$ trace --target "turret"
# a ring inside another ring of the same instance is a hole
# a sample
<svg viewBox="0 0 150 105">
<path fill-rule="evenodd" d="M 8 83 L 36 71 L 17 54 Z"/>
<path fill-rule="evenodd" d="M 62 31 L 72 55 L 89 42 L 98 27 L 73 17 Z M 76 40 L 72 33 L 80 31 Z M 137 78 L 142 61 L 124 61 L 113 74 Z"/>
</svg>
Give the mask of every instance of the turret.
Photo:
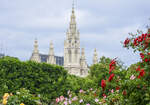
<svg viewBox="0 0 150 105">
<path fill-rule="evenodd" d="M 88 69 L 85 57 L 85 53 L 84 48 L 82 48 L 81 53 L 80 66 L 81 64 L 81 75 L 86 76 L 88 73 Z"/>
<path fill-rule="evenodd" d="M 98 55 L 96 49 L 94 51 L 93 60 L 93 64 L 97 64 L 98 62 Z"/>
<path fill-rule="evenodd" d="M 78 67 L 79 69 L 80 65 L 80 41 L 79 34 L 80 34 L 78 30 L 77 29 L 76 24 L 76 20 L 74 6 L 74 2 L 73 4 L 72 11 L 70 19 L 69 28 L 67 29 L 66 36 L 66 40 L 64 42 L 64 66 L 67 68 L 71 68 L 69 67 L 73 68 Z"/>
<path fill-rule="evenodd" d="M 47 63 L 52 64 L 56 64 L 56 62 L 54 54 L 54 49 L 52 41 L 50 43 L 49 53 L 48 56 Z"/>
<path fill-rule="evenodd" d="M 87 62 L 86 64 L 85 53 L 84 48 L 82 48 L 81 53 L 81 59 L 80 60 L 81 64 L 81 68 L 87 68 Z"/>
<path fill-rule="evenodd" d="M 41 62 L 41 61 L 38 48 L 38 42 L 36 38 L 34 42 L 34 47 L 32 55 L 30 59 L 32 61 Z"/>
</svg>

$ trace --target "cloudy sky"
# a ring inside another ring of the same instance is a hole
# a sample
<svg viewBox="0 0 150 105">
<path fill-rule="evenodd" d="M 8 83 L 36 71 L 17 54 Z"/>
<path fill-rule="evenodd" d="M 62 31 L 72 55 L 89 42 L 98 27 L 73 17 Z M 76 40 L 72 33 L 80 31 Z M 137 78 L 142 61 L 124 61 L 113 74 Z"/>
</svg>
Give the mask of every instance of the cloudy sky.
<svg viewBox="0 0 150 105">
<path fill-rule="evenodd" d="M 8 55 L 17 57 L 23 60 L 28 60 L 32 54 L 33 46 L 34 39 L 37 38 L 39 43 L 39 47 L 40 53 L 48 53 L 49 47 L 49 43 L 52 39 L 55 49 L 55 55 L 63 56 L 63 45 L 66 34 L 65 34 L 69 24 L 72 5 L 72 0 L 0 0 L 0 52 L 3 52 Z M 99 57 L 104 56 L 113 58 L 117 57 L 123 61 L 125 65 L 129 65 L 138 61 L 139 57 L 130 50 L 123 48 L 121 42 L 127 37 L 129 32 L 135 33 L 137 29 L 145 29 L 145 25 L 148 24 L 150 16 L 149 12 L 150 8 L 149 3 L 150 5 L 150 0 L 75 0 L 75 11 L 77 19 L 77 25 L 80 32 L 81 47 L 85 48 L 86 55 L 88 64 L 91 64 L 93 55 L 94 48 L 97 48 Z"/>
</svg>

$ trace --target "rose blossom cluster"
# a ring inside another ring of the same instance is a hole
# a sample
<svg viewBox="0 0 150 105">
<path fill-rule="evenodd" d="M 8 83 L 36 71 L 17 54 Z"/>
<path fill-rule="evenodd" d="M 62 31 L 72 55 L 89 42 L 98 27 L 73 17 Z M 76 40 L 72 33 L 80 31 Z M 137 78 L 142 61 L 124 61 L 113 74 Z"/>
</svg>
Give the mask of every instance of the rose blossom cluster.
<svg viewBox="0 0 150 105">
<path fill-rule="evenodd" d="M 137 50 L 141 52 L 140 54 L 139 54 L 142 60 L 142 63 L 145 63 L 150 64 L 150 55 L 149 48 L 148 48 L 150 45 L 150 30 L 148 30 L 148 32 L 144 34 L 140 34 L 140 35 L 133 38 L 129 38 L 131 39 L 127 38 L 124 42 L 124 45 L 125 47 L 132 46 L 132 48 Z M 140 66 L 138 66 L 136 70 L 138 73 L 139 71 L 139 76 L 138 74 L 137 78 L 140 78 L 144 76 L 145 74 L 145 70 L 140 68 Z M 135 79 L 135 76 L 132 75 L 130 78 L 131 80 Z"/>
<path fill-rule="evenodd" d="M 140 68 L 140 66 L 137 66 L 139 67 L 135 70 L 138 72 L 139 72 L 138 78 L 140 78 L 144 76 L 145 74 L 145 70 Z"/>
<path fill-rule="evenodd" d="M 112 60 L 109 65 L 109 73 L 110 75 L 107 81 L 110 82 L 112 81 L 115 75 L 115 74 L 111 72 L 115 69 L 116 65 L 116 58 Z M 104 92 L 106 85 L 106 80 L 102 79 L 104 80 L 101 80 L 101 86 Z M 102 94 L 104 95 L 102 96 L 106 98 L 106 94 Z M 117 89 L 118 89 L 118 88 L 117 87 Z"/>
<path fill-rule="evenodd" d="M 144 50 L 147 48 L 150 42 L 150 33 L 144 33 L 146 34 L 142 34 L 137 37 L 136 37 L 132 39 L 126 38 L 126 40 L 124 42 L 124 46 L 126 47 L 130 44 L 135 47 L 138 46 L 142 47 Z"/>
<path fill-rule="evenodd" d="M 115 69 L 116 63 L 116 59 L 115 61 L 116 58 L 112 60 L 109 65 L 109 71 L 110 77 L 109 75 L 108 81 L 111 82 L 115 75 L 116 74 L 110 73 Z M 103 90 L 103 92 L 106 86 L 106 80 L 102 79 L 104 80 L 101 80 L 101 86 Z"/>
<path fill-rule="evenodd" d="M 147 53 L 143 54 L 145 53 L 140 53 L 140 56 L 143 62 L 149 63 L 150 61 L 150 52 Z"/>
</svg>

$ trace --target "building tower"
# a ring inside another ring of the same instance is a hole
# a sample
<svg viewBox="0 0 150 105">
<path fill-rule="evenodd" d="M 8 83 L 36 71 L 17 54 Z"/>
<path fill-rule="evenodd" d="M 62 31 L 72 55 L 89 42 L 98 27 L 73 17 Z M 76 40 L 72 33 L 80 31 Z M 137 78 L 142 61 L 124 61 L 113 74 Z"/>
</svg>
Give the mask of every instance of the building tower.
<svg viewBox="0 0 150 105">
<path fill-rule="evenodd" d="M 74 9 L 74 3 L 72 9 L 71 19 L 70 23 L 69 28 L 66 33 L 66 40 L 64 42 L 64 66 L 69 72 L 69 73 L 73 74 L 80 75 L 80 41 L 79 34 L 80 34 L 78 30 L 77 31 L 76 23 L 76 19 Z"/>
<path fill-rule="evenodd" d="M 40 57 L 38 47 L 38 42 L 36 38 L 34 42 L 34 47 L 32 55 L 30 59 L 31 61 L 40 62 L 41 62 L 41 58 Z"/>
<path fill-rule="evenodd" d="M 54 54 L 54 49 L 52 41 L 50 43 L 49 53 L 48 56 L 47 63 L 52 64 L 56 64 L 56 62 Z"/>
<path fill-rule="evenodd" d="M 80 66 L 81 64 L 81 72 L 80 70 L 81 76 L 83 75 L 86 76 L 88 75 L 88 68 L 87 70 L 88 67 L 86 61 L 84 48 L 82 48 L 81 53 Z"/>
<path fill-rule="evenodd" d="M 95 47 L 93 58 L 93 64 L 97 64 L 98 62 L 98 55 Z"/>
</svg>

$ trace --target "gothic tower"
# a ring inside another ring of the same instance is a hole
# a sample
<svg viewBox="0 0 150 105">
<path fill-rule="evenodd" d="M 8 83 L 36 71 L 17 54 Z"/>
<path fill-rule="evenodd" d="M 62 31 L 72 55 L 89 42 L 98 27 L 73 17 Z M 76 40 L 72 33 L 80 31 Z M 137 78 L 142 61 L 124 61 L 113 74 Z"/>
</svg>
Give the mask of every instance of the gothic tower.
<svg viewBox="0 0 150 105">
<path fill-rule="evenodd" d="M 31 61 L 40 62 L 41 62 L 41 61 L 38 48 L 38 43 L 37 39 L 35 39 L 34 44 L 34 49 L 32 55 L 30 59 Z"/>
<path fill-rule="evenodd" d="M 74 6 L 73 4 L 71 18 L 69 19 L 71 19 L 70 23 L 69 28 L 67 31 L 66 36 L 66 40 L 64 42 L 64 67 L 69 70 L 69 73 L 74 74 L 76 71 L 76 75 L 77 74 L 79 75 L 80 73 L 80 69 L 79 71 L 80 67 L 80 44 L 79 31 L 77 30 L 76 23 L 76 19 L 74 10 Z M 72 69 L 76 68 L 75 69 L 75 70 Z"/>
<path fill-rule="evenodd" d="M 97 64 L 98 62 L 98 55 L 96 49 L 94 51 L 93 60 L 93 64 Z"/>
<path fill-rule="evenodd" d="M 56 62 L 54 54 L 54 49 L 52 41 L 50 43 L 49 53 L 48 56 L 47 63 L 52 64 L 56 64 Z"/>
<path fill-rule="evenodd" d="M 80 70 L 81 75 L 88 75 L 88 68 L 87 70 L 88 67 L 86 61 L 84 48 L 82 48 L 81 53 L 80 66 L 81 64 L 81 72 Z"/>
<path fill-rule="evenodd" d="M 77 31 L 76 20 L 74 8 L 74 4 L 72 8 L 72 13 L 70 19 L 71 19 L 68 30 L 67 29 L 66 36 L 66 40 L 64 42 L 64 68 L 68 70 L 69 73 L 77 76 L 81 76 L 82 77 L 87 76 L 88 70 L 87 64 L 85 58 L 84 49 L 82 49 L 82 54 L 80 57 L 80 34 L 78 30 Z"/>
</svg>

